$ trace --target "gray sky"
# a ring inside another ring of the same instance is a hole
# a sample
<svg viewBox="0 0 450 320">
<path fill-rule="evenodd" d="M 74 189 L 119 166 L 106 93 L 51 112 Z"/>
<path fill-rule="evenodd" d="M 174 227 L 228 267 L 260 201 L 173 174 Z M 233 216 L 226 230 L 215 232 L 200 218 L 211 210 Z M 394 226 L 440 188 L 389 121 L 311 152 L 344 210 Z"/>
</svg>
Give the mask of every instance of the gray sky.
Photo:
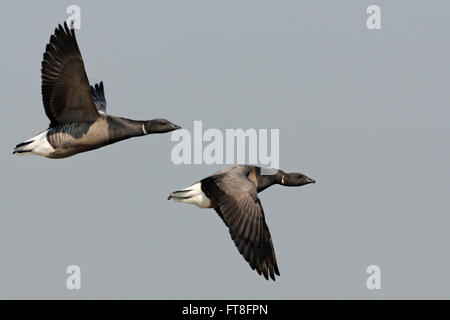
<svg viewBox="0 0 450 320">
<path fill-rule="evenodd" d="M 0 140 L 2 176 L 0 187 L 0 298 L 449 298 L 450 294 L 449 217 L 450 158 L 449 57 L 448 27 L 450 4 L 446 1 L 368 1 L 76 1 L 81 8 L 82 29 L 76 32 L 90 82 L 104 81 L 109 114 L 141 119 L 164 117 L 191 130 L 194 120 L 202 120 L 204 128 L 280 128 L 280 167 L 286 171 L 300 171 L 317 180 L 318 184 L 297 188 L 272 187 L 260 195 L 274 244 L 282 277 L 271 283 L 254 273 L 238 253 L 225 227 L 214 211 L 166 201 L 167 195 L 212 173 L 224 166 L 190 165 L 175 166 L 169 159 L 173 145 L 168 134 L 137 138 L 62 160 L 11 156 L 13 146 L 44 130 L 49 122 L 43 111 L 40 89 L 40 65 L 44 49 L 54 28 L 67 18 L 66 9 L 73 1 L 8 1 L 0 12 L 2 122 Z M 74 263 L 82 269 L 82 290 L 67 291 L 65 268 Z M 375 3 L 381 7 L 382 30 L 370 31 L 366 28 L 366 7 Z M 366 289 L 366 267 L 372 264 L 381 266 L 381 290 Z"/>
</svg>

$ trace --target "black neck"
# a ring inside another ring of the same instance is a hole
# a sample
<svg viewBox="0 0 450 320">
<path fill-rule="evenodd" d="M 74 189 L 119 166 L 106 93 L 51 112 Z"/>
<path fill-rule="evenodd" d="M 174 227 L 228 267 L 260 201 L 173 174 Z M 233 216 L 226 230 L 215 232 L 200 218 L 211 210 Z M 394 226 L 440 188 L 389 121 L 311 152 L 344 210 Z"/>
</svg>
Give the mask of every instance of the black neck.
<svg viewBox="0 0 450 320">
<path fill-rule="evenodd" d="M 118 141 L 133 137 L 145 135 L 145 132 L 143 128 L 145 121 L 139 121 L 123 118 L 108 116 L 107 119 L 108 125 L 109 137 L 111 141 Z"/>
<path fill-rule="evenodd" d="M 260 173 L 263 173 L 259 167 L 257 173 L 257 178 L 258 186 L 257 191 L 260 192 L 271 186 L 275 184 L 282 184 L 282 177 L 284 173 L 280 170 L 278 170 L 275 174 L 265 175 Z"/>
</svg>

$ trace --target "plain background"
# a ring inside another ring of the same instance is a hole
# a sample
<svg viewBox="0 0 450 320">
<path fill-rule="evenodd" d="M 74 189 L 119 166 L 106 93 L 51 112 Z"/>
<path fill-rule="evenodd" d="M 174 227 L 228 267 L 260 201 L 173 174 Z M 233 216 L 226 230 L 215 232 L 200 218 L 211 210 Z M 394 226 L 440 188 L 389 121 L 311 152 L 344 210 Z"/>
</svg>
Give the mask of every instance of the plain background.
<svg viewBox="0 0 450 320">
<path fill-rule="evenodd" d="M 441 1 L 160 1 L 10 1 L 2 3 L 0 26 L 2 49 L 0 82 L 2 113 L 0 144 L 0 298 L 273 298 L 450 298 L 449 214 L 450 164 L 449 43 L 450 3 Z M 192 131 L 194 120 L 202 120 L 204 128 L 280 128 L 280 167 L 286 171 L 300 171 L 316 179 L 319 183 L 299 188 L 272 187 L 260 195 L 274 243 L 282 277 L 270 283 L 252 271 L 238 253 L 226 229 L 214 211 L 166 201 L 167 195 L 212 173 L 225 166 L 189 165 L 176 166 L 172 163 L 170 134 L 136 138 L 62 160 L 52 160 L 40 157 L 13 157 L 13 146 L 44 130 L 48 124 L 41 102 L 40 65 L 44 49 L 54 28 L 67 18 L 66 9 L 71 3 L 81 6 L 81 28 L 76 33 L 91 83 L 104 80 L 109 113 L 136 119 L 166 118 Z M 82 268 L 82 290 L 66 290 L 66 266 L 75 264 Z M 366 28 L 366 9 L 371 3 L 381 6 L 382 30 L 371 31 Z M 366 267 L 372 264 L 381 266 L 381 290 L 366 289 Z"/>
</svg>

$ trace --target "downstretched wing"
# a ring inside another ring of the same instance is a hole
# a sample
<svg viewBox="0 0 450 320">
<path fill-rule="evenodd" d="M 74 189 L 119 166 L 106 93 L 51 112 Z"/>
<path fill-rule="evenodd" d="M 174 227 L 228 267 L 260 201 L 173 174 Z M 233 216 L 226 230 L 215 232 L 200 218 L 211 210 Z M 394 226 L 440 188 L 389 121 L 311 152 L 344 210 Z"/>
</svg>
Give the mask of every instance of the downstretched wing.
<svg viewBox="0 0 450 320">
<path fill-rule="evenodd" d="M 90 88 L 80 51 L 76 41 L 74 29 L 69 29 L 65 22 L 63 28 L 60 24 L 54 33 L 50 38 L 50 43 L 47 44 L 42 63 L 42 90 L 43 102 L 46 114 L 52 124 L 82 121 L 95 121 L 99 116 L 91 95 Z"/>
<path fill-rule="evenodd" d="M 90 89 L 93 100 L 96 107 L 99 113 L 104 114 L 106 114 L 106 107 L 107 105 L 104 92 L 103 82 L 98 83 L 100 84 L 95 84 L 95 86 L 90 86 Z"/>
<path fill-rule="evenodd" d="M 262 273 L 267 280 L 269 276 L 275 281 L 275 275 L 280 275 L 278 268 L 274 249 L 269 230 L 265 220 L 263 208 L 257 195 L 256 186 L 247 177 L 245 173 L 240 172 L 237 174 L 231 174 L 212 176 L 202 180 L 202 188 L 204 185 L 204 192 L 207 192 L 206 196 L 218 204 L 218 208 L 215 209 L 229 229 L 231 237 L 239 251 L 244 258 L 249 264 L 252 269 L 257 271 L 261 275 Z"/>
</svg>

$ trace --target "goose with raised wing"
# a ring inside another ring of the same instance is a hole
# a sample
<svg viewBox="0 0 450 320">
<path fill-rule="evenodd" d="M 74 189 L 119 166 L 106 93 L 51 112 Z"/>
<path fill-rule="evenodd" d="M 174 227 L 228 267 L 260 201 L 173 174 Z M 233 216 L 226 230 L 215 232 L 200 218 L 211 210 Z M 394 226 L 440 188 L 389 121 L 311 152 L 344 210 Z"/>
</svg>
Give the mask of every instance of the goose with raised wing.
<svg viewBox="0 0 450 320">
<path fill-rule="evenodd" d="M 275 184 L 286 186 L 300 186 L 316 182 L 302 173 L 286 173 L 280 170 L 273 172 L 263 172 L 261 167 L 246 165 L 242 165 L 219 171 L 212 175 L 203 179 L 187 188 L 172 192 L 167 199 L 195 205 L 201 208 L 214 208 L 229 230 L 231 237 L 240 253 L 249 264 L 252 269 L 267 279 L 275 280 L 275 275 L 280 275 L 270 233 L 265 220 L 264 211 L 258 193 Z"/>
<path fill-rule="evenodd" d="M 106 115 L 106 104 L 103 83 L 90 86 L 85 70 L 83 60 L 76 40 L 74 28 L 69 28 L 65 22 L 63 26 L 59 25 L 47 44 L 42 63 L 42 95 L 45 112 L 50 121 L 49 128 L 41 133 L 17 145 L 12 154 L 23 155 L 35 154 L 49 158 L 65 158 L 78 153 L 96 149 L 126 139 L 150 134 L 171 132 L 181 127 L 165 119 L 158 119 L 141 121 Z"/>
</svg>

